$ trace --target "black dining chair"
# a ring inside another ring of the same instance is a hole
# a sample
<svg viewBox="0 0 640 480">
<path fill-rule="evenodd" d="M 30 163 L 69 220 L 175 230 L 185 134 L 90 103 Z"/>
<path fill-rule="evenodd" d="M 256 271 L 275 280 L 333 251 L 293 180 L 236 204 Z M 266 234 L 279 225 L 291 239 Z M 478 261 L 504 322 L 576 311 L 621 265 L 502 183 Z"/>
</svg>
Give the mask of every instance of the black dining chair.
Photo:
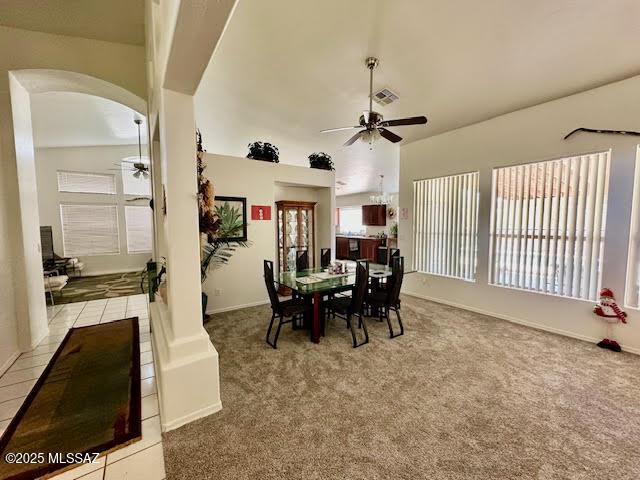
<svg viewBox="0 0 640 480">
<path fill-rule="evenodd" d="M 309 255 L 308 250 L 297 250 L 296 253 L 296 271 L 301 271 L 309 269 Z"/>
<path fill-rule="evenodd" d="M 388 280 L 386 289 L 373 291 L 367 296 L 366 303 L 367 307 L 373 311 L 377 311 L 380 321 L 385 317 L 389 328 L 390 338 L 394 338 L 404 334 L 404 328 L 400 313 L 400 292 L 403 280 L 404 272 L 404 257 L 395 257 L 392 268 L 392 274 Z M 390 315 L 391 310 L 395 311 L 399 328 L 399 333 L 394 331 Z"/>
<path fill-rule="evenodd" d="M 397 248 L 389 248 L 388 251 L 388 261 L 386 262 L 388 266 L 393 266 L 394 257 L 395 258 L 401 257 L 400 256 L 400 250 Z"/>
<path fill-rule="evenodd" d="M 331 249 L 329 248 L 321 248 L 320 255 L 321 268 L 326 268 L 330 265 L 331 261 Z"/>
<path fill-rule="evenodd" d="M 265 283 L 269 296 L 272 314 L 266 337 L 266 342 L 275 349 L 277 348 L 277 342 L 282 326 L 287 323 L 293 323 L 294 328 L 302 326 L 304 314 L 311 308 L 302 298 L 296 298 L 284 301 L 280 300 L 275 287 L 274 277 L 273 262 L 265 259 L 263 265 Z M 276 317 L 279 319 L 273 342 L 270 341 L 271 333 Z"/>
<path fill-rule="evenodd" d="M 367 261 L 358 261 L 356 268 L 356 280 L 350 297 L 342 296 L 329 299 L 326 303 L 327 319 L 330 314 L 346 320 L 347 326 L 351 331 L 353 348 L 361 346 L 369 342 L 369 337 L 363 313 L 364 307 L 364 303 L 368 288 L 369 268 Z M 358 343 L 356 325 L 355 327 L 356 317 L 358 324 L 358 329 L 361 328 L 364 334 L 364 339 Z"/>
</svg>

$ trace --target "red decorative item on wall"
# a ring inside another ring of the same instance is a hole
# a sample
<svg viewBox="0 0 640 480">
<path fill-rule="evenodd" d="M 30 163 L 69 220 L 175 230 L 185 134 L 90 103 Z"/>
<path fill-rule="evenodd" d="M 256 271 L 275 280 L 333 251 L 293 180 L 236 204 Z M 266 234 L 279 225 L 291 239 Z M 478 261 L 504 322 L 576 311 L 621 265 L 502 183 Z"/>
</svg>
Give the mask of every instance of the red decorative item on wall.
<svg viewBox="0 0 640 480">
<path fill-rule="evenodd" d="M 251 220 L 271 220 L 271 206 L 255 205 L 251 205 Z"/>
</svg>

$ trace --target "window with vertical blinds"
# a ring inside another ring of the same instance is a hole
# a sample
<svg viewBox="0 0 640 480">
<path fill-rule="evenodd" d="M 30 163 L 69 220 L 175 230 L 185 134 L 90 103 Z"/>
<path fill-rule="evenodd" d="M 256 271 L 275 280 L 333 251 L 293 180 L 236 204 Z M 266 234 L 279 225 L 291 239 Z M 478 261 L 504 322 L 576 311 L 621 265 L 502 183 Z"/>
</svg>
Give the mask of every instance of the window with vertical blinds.
<svg viewBox="0 0 640 480">
<path fill-rule="evenodd" d="M 152 248 L 152 236 L 153 232 L 152 215 L 152 211 L 150 207 L 144 206 L 125 206 L 126 233 L 127 237 L 127 249 L 129 254 L 151 252 Z"/>
<path fill-rule="evenodd" d="M 64 257 L 71 257 L 116 254 L 120 253 L 119 243 L 118 214 L 116 205 L 60 204 Z"/>
<path fill-rule="evenodd" d="M 420 272 L 457 278 L 470 281 L 475 281 L 477 257 L 477 239 L 479 184 L 479 172 L 473 172 L 457 175 L 414 181 L 414 198 L 413 213 L 414 217 L 413 246 L 414 268 Z"/>
<path fill-rule="evenodd" d="M 634 189 L 633 196 L 631 226 L 630 231 L 626 285 L 625 300 L 626 306 L 634 308 L 640 308 L 640 146 L 638 146 L 636 152 L 636 159 Z"/>
<path fill-rule="evenodd" d="M 57 171 L 58 192 L 85 193 L 104 194 L 115 195 L 116 193 L 115 176 L 110 174 L 102 174 L 83 172 Z"/>
<path fill-rule="evenodd" d="M 607 198 L 610 151 L 494 169 L 491 217 L 490 284 L 594 301 L 600 287 Z"/>
</svg>

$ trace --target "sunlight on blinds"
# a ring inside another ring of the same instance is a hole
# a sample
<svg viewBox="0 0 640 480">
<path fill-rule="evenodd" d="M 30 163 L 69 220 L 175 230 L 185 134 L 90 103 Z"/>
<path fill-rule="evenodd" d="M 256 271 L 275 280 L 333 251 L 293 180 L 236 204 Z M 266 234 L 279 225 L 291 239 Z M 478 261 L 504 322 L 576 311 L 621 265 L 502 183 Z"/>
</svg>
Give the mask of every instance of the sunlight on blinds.
<svg viewBox="0 0 640 480">
<path fill-rule="evenodd" d="M 610 151 L 541 162 L 494 169 L 492 193 L 490 262 L 490 284 L 595 301 L 600 284 L 606 213 Z"/>
<path fill-rule="evenodd" d="M 636 162 L 631 224 L 628 255 L 627 276 L 625 299 L 626 306 L 634 308 L 640 308 L 640 183 L 640 146 L 638 146 L 636 153 Z"/>
<path fill-rule="evenodd" d="M 151 252 L 152 248 L 153 229 L 152 218 L 152 211 L 150 207 L 144 206 L 125 206 L 126 233 L 127 237 L 127 247 L 128 253 L 140 253 Z"/>
<path fill-rule="evenodd" d="M 60 204 L 64 257 L 71 257 L 116 254 L 120 253 L 119 244 L 118 219 L 117 205 Z"/>
<path fill-rule="evenodd" d="M 102 174 L 83 172 L 57 171 L 58 192 L 86 193 L 105 194 L 115 195 L 116 191 L 115 176 L 108 174 Z"/>
<path fill-rule="evenodd" d="M 477 257 L 477 239 L 479 184 L 479 172 L 473 172 L 464 174 L 414 181 L 414 224 L 413 239 L 414 267 L 417 271 L 467 280 L 475 281 Z"/>
</svg>

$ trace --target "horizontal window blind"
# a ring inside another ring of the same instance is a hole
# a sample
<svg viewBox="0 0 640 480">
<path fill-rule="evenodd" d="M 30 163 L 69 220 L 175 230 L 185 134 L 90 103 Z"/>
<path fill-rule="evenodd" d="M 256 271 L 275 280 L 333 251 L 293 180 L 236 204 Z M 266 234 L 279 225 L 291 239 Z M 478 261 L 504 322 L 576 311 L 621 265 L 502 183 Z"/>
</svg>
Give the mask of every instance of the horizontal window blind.
<svg viewBox="0 0 640 480">
<path fill-rule="evenodd" d="M 494 169 L 491 217 L 491 238 L 490 283 L 497 285 L 577 298 L 595 300 L 600 286 L 609 170 L 609 151 L 522 165 Z"/>
<path fill-rule="evenodd" d="M 119 245 L 118 214 L 116 205 L 60 204 L 64 256 L 73 257 L 97 255 L 116 254 L 120 252 Z"/>
<path fill-rule="evenodd" d="M 116 193 L 115 175 L 81 172 L 57 171 L 58 191 L 61 192 L 84 193 L 104 194 L 115 195 Z"/>
<path fill-rule="evenodd" d="M 640 146 L 638 146 L 636 153 L 636 159 L 634 189 L 633 197 L 631 225 L 629 243 L 627 274 L 627 282 L 625 296 L 625 302 L 626 306 L 634 308 L 640 308 Z"/>
<path fill-rule="evenodd" d="M 413 235 L 414 267 L 417 271 L 467 280 L 475 280 L 477 257 L 477 239 L 479 184 L 479 172 L 473 172 L 464 174 L 414 181 L 414 228 Z"/>
<path fill-rule="evenodd" d="M 128 253 L 143 253 L 152 251 L 152 237 L 153 233 L 152 214 L 151 208 L 146 206 L 125 206 L 126 233 L 127 237 L 127 247 Z"/>
<path fill-rule="evenodd" d="M 147 196 L 151 196 L 151 184 L 150 175 L 145 178 L 144 175 L 140 175 L 136 178 L 134 175 L 133 164 L 139 161 L 136 156 L 134 160 L 127 158 L 121 162 L 121 168 L 123 187 L 123 193 L 126 195 Z M 143 158 L 141 163 L 149 164 L 148 159 Z"/>
</svg>

